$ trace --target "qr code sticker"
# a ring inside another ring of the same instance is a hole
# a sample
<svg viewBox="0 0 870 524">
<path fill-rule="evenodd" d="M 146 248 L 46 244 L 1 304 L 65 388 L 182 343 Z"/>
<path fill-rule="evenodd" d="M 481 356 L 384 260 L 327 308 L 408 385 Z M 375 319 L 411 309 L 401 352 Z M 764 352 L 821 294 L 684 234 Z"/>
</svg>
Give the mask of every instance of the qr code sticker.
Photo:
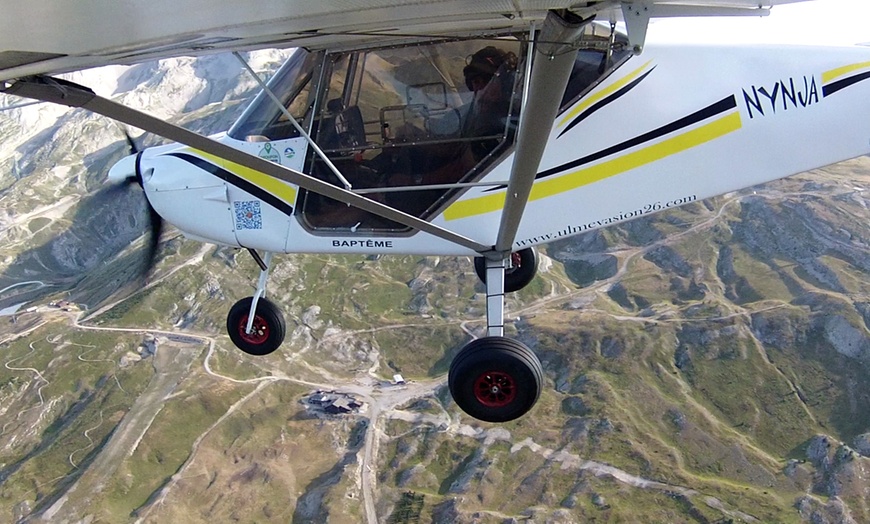
<svg viewBox="0 0 870 524">
<path fill-rule="evenodd" d="M 236 230 L 258 230 L 262 229 L 262 215 L 259 201 L 234 201 Z"/>
</svg>

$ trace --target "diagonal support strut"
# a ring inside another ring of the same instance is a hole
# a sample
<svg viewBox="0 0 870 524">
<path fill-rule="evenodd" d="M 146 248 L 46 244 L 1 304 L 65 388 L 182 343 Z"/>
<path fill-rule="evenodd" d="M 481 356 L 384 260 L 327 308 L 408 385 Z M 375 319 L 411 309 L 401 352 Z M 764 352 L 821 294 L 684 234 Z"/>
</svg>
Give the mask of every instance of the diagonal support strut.
<svg viewBox="0 0 870 524">
<path fill-rule="evenodd" d="M 141 129 L 287 182 L 412 228 L 462 246 L 479 253 L 489 251 L 491 247 L 375 201 L 302 173 L 247 153 L 212 139 L 97 95 L 86 87 L 70 82 L 50 77 L 38 76 L 0 83 L 0 92 L 84 109 Z"/>
<path fill-rule="evenodd" d="M 493 256 L 504 256 L 511 251 L 547 142 L 573 67 L 575 55 L 573 44 L 579 37 L 583 26 L 592 19 L 580 19 L 569 14 L 565 18 L 551 11 L 545 21 L 534 47 L 536 51 L 526 92 L 527 97 L 521 114 L 510 180 L 506 191 L 505 204 Z"/>
</svg>

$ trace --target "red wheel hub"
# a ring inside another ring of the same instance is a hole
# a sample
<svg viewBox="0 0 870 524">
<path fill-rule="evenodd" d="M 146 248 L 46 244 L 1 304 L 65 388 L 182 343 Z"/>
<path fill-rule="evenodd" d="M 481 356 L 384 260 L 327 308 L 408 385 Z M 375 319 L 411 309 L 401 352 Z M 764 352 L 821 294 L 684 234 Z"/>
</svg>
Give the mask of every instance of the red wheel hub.
<svg viewBox="0 0 870 524">
<path fill-rule="evenodd" d="M 474 394 L 478 402 L 488 407 L 497 408 L 503 407 L 509 405 L 515 399 L 517 392 L 517 386 L 515 380 L 510 374 L 499 371 L 490 371 L 481 374 L 474 382 Z"/>
<path fill-rule="evenodd" d="M 248 319 L 248 315 L 244 315 L 239 323 L 238 330 L 240 337 L 247 343 L 259 345 L 267 341 L 270 331 L 268 323 L 259 315 L 255 315 L 251 332 L 247 334 L 246 330 Z"/>
<path fill-rule="evenodd" d="M 521 267 L 522 257 L 519 252 L 513 252 L 510 256 L 511 264 L 510 262 L 510 267 L 506 269 L 505 273 L 509 274 L 515 271 Z"/>
</svg>

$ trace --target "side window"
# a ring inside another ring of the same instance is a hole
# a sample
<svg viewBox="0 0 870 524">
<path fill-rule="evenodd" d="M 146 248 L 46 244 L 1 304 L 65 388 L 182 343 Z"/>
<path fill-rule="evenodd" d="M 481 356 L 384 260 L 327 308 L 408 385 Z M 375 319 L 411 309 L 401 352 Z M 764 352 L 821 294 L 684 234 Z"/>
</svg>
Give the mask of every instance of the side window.
<svg viewBox="0 0 870 524">
<path fill-rule="evenodd" d="M 519 116 L 521 74 L 518 56 L 523 56 L 521 42 L 514 37 L 489 40 L 465 40 L 346 53 L 327 57 L 326 85 L 320 99 L 325 101 L 319 111 L 319 127 L 315 139 L 336 167 L 355 189 L 366 190 L 367 197 L 423 219 L 438 212 L 459 189 L 452 185 L 478 179 L 512 144 Z M 393 230 L 402 231 L 403 227 L 366 213 L 349 211 L 348 207 L 309 193 L 303 204 L 304 223 L 311 229 Z M 322 162 L 314 158 L 312 171 L 316 176 L 337 184 L 339 178 Z"/>
<path fill-rule="evenodd" d="M 563 109 L 572 104 L 625 60 L 631 54 L 626 36 L 619 33 L 611 33 L 612 29 L 598 24 L 588 25 L 581 41 L 581 46 L 577 54 L 572 72 L 561 103 Z"/>
</svg>

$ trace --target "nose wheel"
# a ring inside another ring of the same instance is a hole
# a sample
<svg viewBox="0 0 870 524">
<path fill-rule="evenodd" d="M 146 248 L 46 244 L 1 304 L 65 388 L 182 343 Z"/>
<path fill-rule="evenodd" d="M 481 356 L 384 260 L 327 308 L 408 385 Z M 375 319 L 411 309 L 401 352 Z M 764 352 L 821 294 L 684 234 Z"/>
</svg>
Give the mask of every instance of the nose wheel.
<svg viewBox="0 0 870 524">
<path fill-rule="evenodd" d="M 532 351 L 519 341 L 503 337 L 492 336 L 474 340 L 464 347 L 452 362 L 448 376 L 448 386 L 456 404 L 470 416 L 488 422 L 506 422 L 523 416 L 534 406 L 542 391 L 543 373 L 540 361 Z"/>
<path fill-rule="evenodd" d="M 252 355 L 261 356 L 269 354 L 276 350 L 283 342 L 286 330 L 285 320 L 279 308 L 273 303 L 264 298 L 260 298 L 257 303 L 250 331 L 247 330 L 253 297 L 247 297 L 235 303 L 228 314 L 227 321 L 227 330 L 231 340 L 241 350 Z"/>
<path fill-rule="evenodd" d="M 273 253 L 266 253 L 265 260 L 258 255 L 253 249 L 248 249 L 250 253 L 261 270 L 255 295 L 238 301 L 231 308 L 227 318 L 227 331 L 233 343 L 240 349 L 249 354 L 259 356 L 270 354 L 282 344 L 286 334 L 286 325 L 282 312 L 276 305 L 265 298 L 265 288 Z"/>
</svg>

